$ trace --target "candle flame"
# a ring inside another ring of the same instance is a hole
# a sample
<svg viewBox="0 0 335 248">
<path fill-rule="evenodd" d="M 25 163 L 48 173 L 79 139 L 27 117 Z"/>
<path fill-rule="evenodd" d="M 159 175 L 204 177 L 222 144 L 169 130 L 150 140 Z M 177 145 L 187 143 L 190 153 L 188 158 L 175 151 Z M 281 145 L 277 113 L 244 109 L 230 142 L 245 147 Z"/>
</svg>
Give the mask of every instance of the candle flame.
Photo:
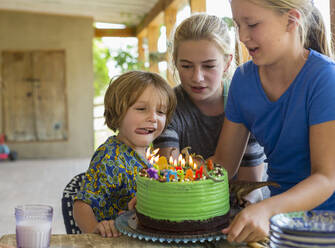
<svg viewBox="0 0 335 248">
<path fill-rule="evenodd" d="M 158 153 L 160 149 L 158 148 L 156 149 L 152 152 L 152 155 L 154 156 Z"/>
<path fill-rule="evenodd" d="M 173 165 L 173 157 L 171 155 L 169 159 L 169 164 L 172 165 Z"/>
<path fill-rule="evenodd" d="M 175 159 L 173 164 L 175 168 L 177 165 L 177 160 L 176 161 Z"/>
<path fill-rule="evenodd" d="M 157 163 L 159 160 L 159 155 L 155 156 L 154 159 L 155 163 Z"/>
<path fill-rule="evenodd" d="M 194 170 L 198 169 L 197 168 L 197 166 L 195 162 L 194 164 Z"/>
<path fill-rule="evenodd" d="M 182 154 L 179 154 L 178 159 L 178 165 L 181 165 L 181 162 L 183 158 Z"/>
<path fill-rule="evenodd" d="M 184 169 L 186 162 L 184 158 L 183 158 L 181 161 L 181 165 Z"/>
<path fill-rule="evenodd" d="M 146 158 L 149 159 L 151 158 L 151 149 L 149 146 L 146 151 Z"/>
<path fill-rule="evenodd" d="M 193 167 L 193 161 L 192 156 L 189 156 L 189 166 L 192 167 Z"/>
</svg>

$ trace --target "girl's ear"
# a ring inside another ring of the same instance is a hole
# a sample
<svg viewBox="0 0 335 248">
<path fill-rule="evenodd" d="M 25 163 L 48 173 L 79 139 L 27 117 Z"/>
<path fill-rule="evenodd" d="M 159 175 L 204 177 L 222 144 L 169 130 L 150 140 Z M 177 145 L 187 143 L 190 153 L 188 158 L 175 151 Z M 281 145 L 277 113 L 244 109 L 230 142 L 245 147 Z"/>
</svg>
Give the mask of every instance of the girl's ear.
<svg viewBox="0 0 335 248">
<path fill-rule="evenodd" d="M 229 56 L 229 58 L 227 62 L 226 66 L 224 70 L 224 72 L 226 72 L 230 66 L 233 58 L 233 55 L 231 54 L 227 55 Z"/>
<path fill-rule="evenodd" d="M 298 23 L 301 17 L 301 15 L 299 11 L 295 9 L 291 9 L 287 14 L 288 14 L 288 18 L 287 31 L 292 31 L 297 27 L 299 26 L 299 23 Z"/>
</svg>

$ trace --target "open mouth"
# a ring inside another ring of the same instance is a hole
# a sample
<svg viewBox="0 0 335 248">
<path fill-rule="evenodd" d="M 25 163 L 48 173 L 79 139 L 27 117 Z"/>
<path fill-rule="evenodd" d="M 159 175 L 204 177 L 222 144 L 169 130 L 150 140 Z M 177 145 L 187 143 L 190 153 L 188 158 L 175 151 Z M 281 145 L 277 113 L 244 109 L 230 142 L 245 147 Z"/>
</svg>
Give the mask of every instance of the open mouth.
<svg viewBox="0 0 335 248">
<path fill-rule="evenodd" d="M 138 128 L 134 131 L 138 134 L 151 134 L 151 133 L 155 132 L 156 129 L 154 128 Z"/>
<path fill-rule="evenodd" d="M 252 57 L 258 50 L 258 48 L 248 48 L 249 52 L 249 53 Z"/>
</svg>

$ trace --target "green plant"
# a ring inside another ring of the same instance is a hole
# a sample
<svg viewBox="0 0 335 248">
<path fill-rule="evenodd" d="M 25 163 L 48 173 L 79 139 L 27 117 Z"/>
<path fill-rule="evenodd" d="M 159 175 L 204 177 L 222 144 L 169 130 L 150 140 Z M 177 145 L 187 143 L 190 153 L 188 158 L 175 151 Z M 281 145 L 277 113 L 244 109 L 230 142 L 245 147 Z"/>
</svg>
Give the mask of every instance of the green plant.
<svg viewBox="0 0 335 248">
<path fill-rule="evenodd" d="M 100 39 L 94 39 L 93 44 L 93 54 L 94 76 L 94 96 L 99 96 L 103 94 L 105 89 L 109 82 L 109 71 L 107 65 L 109 59 L 110 59 L 111 55 L 109 49 L 104 46 L 102 40 Z"/>
</svg>

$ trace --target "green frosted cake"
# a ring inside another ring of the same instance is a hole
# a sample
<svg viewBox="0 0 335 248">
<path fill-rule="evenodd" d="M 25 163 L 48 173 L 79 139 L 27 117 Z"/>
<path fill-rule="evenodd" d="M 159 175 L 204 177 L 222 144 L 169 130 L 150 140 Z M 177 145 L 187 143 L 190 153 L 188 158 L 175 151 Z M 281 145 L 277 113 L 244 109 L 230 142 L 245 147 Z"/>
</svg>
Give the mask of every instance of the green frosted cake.
<svg viewBox="0 0 335 248">
<path fill-rule="evenodd" d="M 220 230 L 228 225 L 229 213 L 230 208 L 229 199 L 229 189 L 227 172 L 224 168 L 215 165 L 211 170 L 200 168 L 204 175 L 199 176 L 199 169 L 192 171 L 196 172 L 196 176 L 191 176 L 187 173 L 191 173 L 190 168 L 180 168 L 175 170 L 178 174 L 172 171 L 166 176 L 167 169 L 161 171 L 157 168 L 158 174 L 153 176 L 149 170 L 155 170 L 151 168 L 140 173 L 137 180 L 137 197 L 136 212 L 139 223 L 144 227 L 158 231 L 166 232 L 189 233 L 201 233 L 212 232 Z"/>
</svg>

